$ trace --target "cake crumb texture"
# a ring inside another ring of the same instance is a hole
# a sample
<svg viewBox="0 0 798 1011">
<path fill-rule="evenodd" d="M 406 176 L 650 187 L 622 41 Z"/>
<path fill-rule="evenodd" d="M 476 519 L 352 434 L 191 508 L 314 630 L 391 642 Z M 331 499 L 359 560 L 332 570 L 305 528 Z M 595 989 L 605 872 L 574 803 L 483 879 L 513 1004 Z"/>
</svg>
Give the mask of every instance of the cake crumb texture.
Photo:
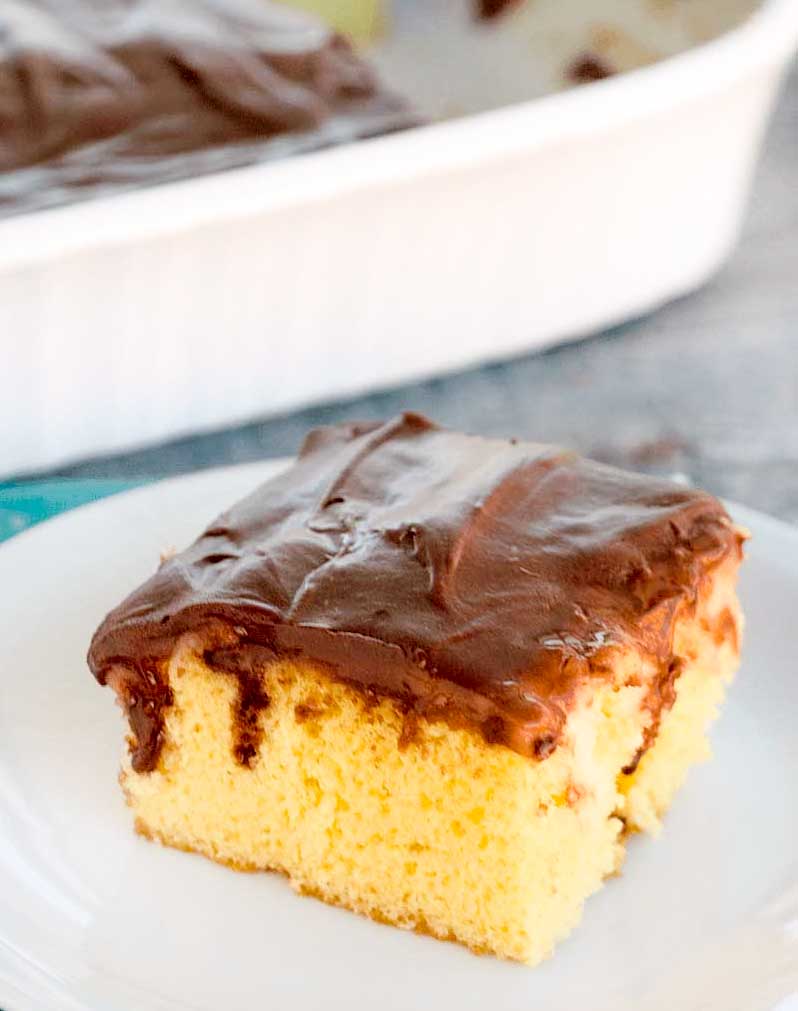
<svg viewBox="0 0 798 1011">
<path fill-rule="evenodd" d="M 390 697 L 376 698 L 306 659 L 265 662 L 258 673 L 268 705 L 258 711 L 257 753 L 247 766 L 235 759 L 239 686 L 236 678 L 205 663 L 201 635 L 189 632 L 178 641 L 162 672 L 174 699 L 165 716 L 164 742 L 154 771 L 136 773 L 126 757 L 121 778 L 140 833 L 241 869 L 284 871 L 294 888 L 385 922 L 458 941 L 477 951 L 535 964 L 579 922 L 584 899 L 621 866 L 626 835 L 639 829 L 654 833 L 690 765 L 709 755 L 705 733 L 737 664 L 741 618 L 733 586 L 738 559 L 730 557 L 705 577 L 697 605 L 676 619 L 673 644 L 681 663 L 674 706 L 663 714 L 653 742 L 630 774 L 653 718 L 646 708 L 647 688 L 654 674 L 646 655 L 627 645 L 612 651 L 612 674 L 587 685 L 568 716 L 565 734 L 551 756 L 537 761 L 500 744 L 490 744 L 475 730 L 415 717 L 409 730 L 406 707 Z"/>
</svg>

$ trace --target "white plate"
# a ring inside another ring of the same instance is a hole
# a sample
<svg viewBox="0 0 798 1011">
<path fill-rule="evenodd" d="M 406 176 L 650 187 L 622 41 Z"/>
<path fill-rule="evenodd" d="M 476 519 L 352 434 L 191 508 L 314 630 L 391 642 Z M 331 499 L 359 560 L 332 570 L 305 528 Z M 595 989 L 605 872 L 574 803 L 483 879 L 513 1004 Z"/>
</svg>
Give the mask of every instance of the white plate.
<svg viewBox="0 0 798 1011">
<path fill-rule="evenodd" d="M 380 925 L 293 893 L 280 876 L 236 874 L 197 857 L 165 849 L 136 838 L 116 782 L 123 723 L 109 691 L 96 687 L 83 658 L 93 629 L 106 610 L 153 569 L 160 548 L 187 543 L 207 521 L 280 465 L 274 462 L 199 474 L 151 486 L 72 512 L 21 535 L 0 549 L 2 671 L 0 675 L 0 1007 L 7 1011 L 253 1011 L 257 1009 L 484 1009 L 543 1009 L 547 1011 L 784 1011 L 798 1007 L 798 682 L 795 657 L 796 605 L 798 601 L 798 531 L 740 508 L 734 513 L 754 534 L 741 588 L 750 624 L 743 668 L 714 734 L 715 761 L 694 771 L 668 817 L 661 840 L 634 840 L 622 875 L 588 902 L 583 924 L 546 964 L 534 970 L 472 955 L 464 949 Z"/>
</svg>

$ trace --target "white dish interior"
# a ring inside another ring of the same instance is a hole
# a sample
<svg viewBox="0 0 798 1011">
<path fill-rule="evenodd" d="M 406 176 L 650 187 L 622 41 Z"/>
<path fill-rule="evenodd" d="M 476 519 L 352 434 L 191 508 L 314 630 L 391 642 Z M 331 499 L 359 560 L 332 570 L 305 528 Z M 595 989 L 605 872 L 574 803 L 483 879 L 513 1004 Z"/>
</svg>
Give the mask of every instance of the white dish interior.
<svg viewBox="0 0 798 1011">
<path fill-rule="evenodd" d="M 495 18 L 483 22 L 474 18 L 475 0 L 394 0 L 385 36 L 371 47 L 370 54 L 387 82 L 414 102 L 430 119 L 443 119 L 493 109 L 560 91 L 573 84 L 567 73 L 573 61 L 587 54 L 597 57 L 618 73 L 640 68 L 704 43 L 741 24 L 761 4 L 761 0 L 589 0 L 524 0 Z"/>
</svg>

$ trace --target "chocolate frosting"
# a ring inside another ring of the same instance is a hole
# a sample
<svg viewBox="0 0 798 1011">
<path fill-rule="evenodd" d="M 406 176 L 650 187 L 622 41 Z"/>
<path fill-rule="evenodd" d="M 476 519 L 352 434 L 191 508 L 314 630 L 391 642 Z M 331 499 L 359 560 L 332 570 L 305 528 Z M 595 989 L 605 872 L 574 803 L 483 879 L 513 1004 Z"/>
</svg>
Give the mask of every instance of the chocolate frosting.
<svg viewBox="0 0 798 1011">
<path fill-rule="evenodd" d="M 157 573 L 106 618 L 92 641 L 88 662 L 100 683 L 111 680 L 126 703 L 132 694 L 138 707 L 134 766 L 141 770 L 155 767 L 163 709 L 170 703 L 161 664 L 185 631 L 203 634 L 206 660 L 222 673 L 242 671 L 242 700 L 252 696 L 252 670 L 273 657 L 301 657 L 323 665 L 333 675 L 368 691 L 400 700 L 411 718 L 426 717 L 480 728 L 486 739 L 542 759 L 556 747 L 570 706 L 587 681 L 610 677 L 610 651 L 630 644 L 652 658 L 659 672 L 649 689 L 651 712 L 671 703 L 680 660 L 672 655 L 673 622 L 678 611 L 694 602 L 703 574 L 740 546 L 740 537 L 720 503 L 706 493 L 607 467 L 550 446 L 475 437 L 444 430 L 417 414 L 404 414 L 386 423 L 346 424 L 311 432 L 295 464 L 218 518 L 191 547 L 162 564 Z M 151 719 L 144 727 L 139 713 L 149 703 Z"/>
<path fill-rule="evenodd" d="M 29 210 L 140 184 L 186 177 L 392 130 L 418 121 L 407 105 L 381 87 L 369 65 L 346 42 L 309 14 L 266 0 L 5 0 L 0 7 L 0 214 Z"/>
</svg>

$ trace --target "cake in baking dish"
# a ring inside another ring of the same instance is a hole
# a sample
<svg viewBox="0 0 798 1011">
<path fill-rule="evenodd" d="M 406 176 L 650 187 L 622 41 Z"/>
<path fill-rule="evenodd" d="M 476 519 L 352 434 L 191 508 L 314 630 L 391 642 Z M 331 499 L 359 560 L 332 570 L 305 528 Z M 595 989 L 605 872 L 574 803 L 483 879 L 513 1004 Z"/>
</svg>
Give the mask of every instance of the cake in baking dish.
<svg viewBox="0 0 798 1011">
<path fill-rule="evenodd" d="M 419 415 L 406 414 L 386 423 L 345 424 L 313 431 L 293 465 L 214 521 L 191 547 L 173 557 L 105 619 L 93 638 L 88 661 L 98 681 L 114 688 L 131 724 L 121 781 L 141 834 L 239 868 L 283 871 L 296 889 L 384 921 L 527 963 L 539 962 L 579 920 L 583 901 L 621 864 L 627 832 L 656 829 L 690 765 L 707 755 L 706 732 L 737 664 L 742 619 L 734 587 L 744 535 L 711 495 L 601 465 L 545 445 L 476 437 L 444 430 Z"/>
<path fill-rule="evenodd" d="M 339 4 L 331 25 L 314 15 L 312 8 L 331 9 L 333 0 L 298 0 L 293 4 L 264 0 L 33 0 L 3 0 L 0 13 L 0 215 L 22 213 L 85 198 L 247 166 L 397 130 L 420 123 L 420 114 L 383 84 L 373 64 L 333 24 L 360 38 L 374 28 L 379 11 L 375 0 Z"/>
</svg>

